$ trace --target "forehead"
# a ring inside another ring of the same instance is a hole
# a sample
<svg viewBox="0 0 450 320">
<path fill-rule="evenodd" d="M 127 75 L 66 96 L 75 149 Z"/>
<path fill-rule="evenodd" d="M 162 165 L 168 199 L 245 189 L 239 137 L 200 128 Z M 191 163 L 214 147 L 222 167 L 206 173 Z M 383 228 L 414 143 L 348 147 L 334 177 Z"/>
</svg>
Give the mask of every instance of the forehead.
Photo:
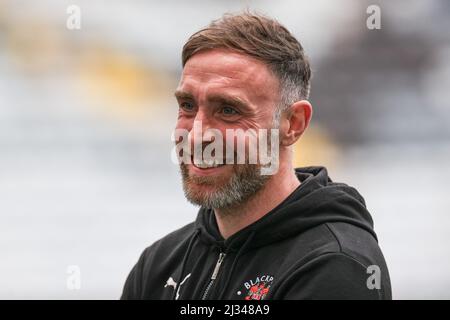
<svg viewBox="0 0 450 320">
<path fill-rule="evenodd" d="M 278 93 L 278 80 L 264 63 L 250 56 L 223 49 L 215 49 L 197 53 L 188 60 L 184 68 L 178 89 L 190 91 L 194 94 L 199 94 L 203 91 L 218 89 L 226 89 L 238 91 L 250 98 L 270 98 Z"/>
</svg>

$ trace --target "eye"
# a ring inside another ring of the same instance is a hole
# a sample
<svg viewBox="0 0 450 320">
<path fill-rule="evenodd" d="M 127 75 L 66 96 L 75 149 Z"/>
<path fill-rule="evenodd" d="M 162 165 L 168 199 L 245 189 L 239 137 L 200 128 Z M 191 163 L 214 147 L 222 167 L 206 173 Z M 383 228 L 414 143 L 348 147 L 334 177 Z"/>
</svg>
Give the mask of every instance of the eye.
<svg viewBox="0 0 450 320">
<path fill-rule="evenodd" d="M 224 115 L 234 115 L 239 114 L 239 112 L 233 108 L 228 106 L 226 106 L 222 108 L 221 111 Z"/>
<path fill-rule="evenodd" d="M 194 105 L 192 103 L 188 102 L 184 102 L 180 103 L 180 108 L 184 109 L 184 110 L 189 112 L 194 110 Z"/>
</svg>

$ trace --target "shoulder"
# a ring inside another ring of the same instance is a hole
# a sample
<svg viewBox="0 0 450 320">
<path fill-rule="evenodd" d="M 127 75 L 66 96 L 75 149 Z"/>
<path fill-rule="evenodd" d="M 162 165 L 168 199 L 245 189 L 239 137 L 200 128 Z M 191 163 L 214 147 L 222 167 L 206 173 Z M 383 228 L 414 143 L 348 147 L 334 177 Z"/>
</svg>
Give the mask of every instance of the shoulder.
<svg viewBox="0 0 450 320">
<path fill-rule="evenodd" d="M 379 244 L 373 234 L 362 228 L 346 222 L 328 222 L 316 226 L 303 232 L 292 238 L 285 244 L 294 250 L 293 255 L 296 259 L 297 263 L 301 265 L 321 255 L 333 253 L 344 255 L 359 261 L 363 266 L 368 266 L 379 261 L 384 261 Z"/>
<path fill-rule="evenodd" d="M 285 272 L 276 289 L 275 299 L 391 299 L 391 292 L 389 275 L 385 261 L 377 242 L 373 235 L 362 228 L 343 222 L 332 222 L 323 224 L 309 230 L 299 237 L 296 242 L 297 249 L 300 243 L 306 247 L 304 254 L 298 255 L 296 259 Z M 376 272 L 379 277 L 377 290 L 371 290 L 368 281 L 372 281 L 371 277 Z"/>
<path fill-rule="evenodd" d="M 361 228 L 348 223 L 340 222 L 335 222 L 333 223 L 326 223 L 325 225 L 329 232 L 332 236 L 337 247 L 336 252 L 349 257 L 359 262 L 362 266 L 367 267 L 374 264 L 384 264 L 384 258 L 377 240 L 371 233 Z"/>
<path fill-rule="evenodd" d="M 177 265 L 184 249 L 184 245 L 188 242 L 190 236 L 195 228 L 194 223 L 190 223 L 168 234 L 143 250 L 138 260 L 132 269 L 128 276 L 124 286 L 121 299 L 141 299 L 144 297 L 150 297 L 152 291 L 151 284 L 155 281 L 161 281 L 169 276 L 169 274 Z"/>
</svg>

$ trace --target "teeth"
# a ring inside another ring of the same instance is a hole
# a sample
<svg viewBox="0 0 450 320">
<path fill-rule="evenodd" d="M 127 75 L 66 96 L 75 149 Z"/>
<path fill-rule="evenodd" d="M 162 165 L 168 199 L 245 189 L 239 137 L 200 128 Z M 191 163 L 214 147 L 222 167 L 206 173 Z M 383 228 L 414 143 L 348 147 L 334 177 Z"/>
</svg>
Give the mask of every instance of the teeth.
<svg viewBox="0 0 450 320">
<path fill-rule="evenodd" d="M 194 164 L 197 167 L 202 169 L 211 168 L 219 167 L 219 166 L 223 165 L 220 161 L 216 159 L 214 160 L 205 159 L 202 163 Z"/>
</svg>

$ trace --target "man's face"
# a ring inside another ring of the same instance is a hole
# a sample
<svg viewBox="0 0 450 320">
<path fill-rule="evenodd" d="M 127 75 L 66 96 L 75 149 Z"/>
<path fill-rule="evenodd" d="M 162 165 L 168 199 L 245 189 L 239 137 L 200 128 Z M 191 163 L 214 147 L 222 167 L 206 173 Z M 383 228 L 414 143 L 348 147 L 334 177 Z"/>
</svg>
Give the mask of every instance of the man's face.
<svg viewBox="0 0 450 320">
<path fill-rule="evenodd" d="M 194 121 L 201 121 L 201 130 L 215 129 L 219 130 L 225 139 L 227 129 L 255 130 L 272 128 L 274 112 L 279 99 L 279 82 L 264 63 L 245 55 L 226 50 L 215 49 L 197 53 L 188 60 L 184 68 L 180 82 L 175 94 L 179 105 L 179 111 L 176 129 L 185 129 L 191 132 L 194 126 Z M 269 177 L 260 174 L 260 164 L 224 164 L 217 167 L 203 168 L 192 164 L 181 164 L 181 169 L 184 190 L 188 200 L 196 204 L 216 208 L 232 207 L 248 198 L 262 187 Z M 203 143 L 195 140 L 195 135 L 192 135 L 192 144 Z M 225 140 L 222 145 L 227 146 Z"/>
</svg>

